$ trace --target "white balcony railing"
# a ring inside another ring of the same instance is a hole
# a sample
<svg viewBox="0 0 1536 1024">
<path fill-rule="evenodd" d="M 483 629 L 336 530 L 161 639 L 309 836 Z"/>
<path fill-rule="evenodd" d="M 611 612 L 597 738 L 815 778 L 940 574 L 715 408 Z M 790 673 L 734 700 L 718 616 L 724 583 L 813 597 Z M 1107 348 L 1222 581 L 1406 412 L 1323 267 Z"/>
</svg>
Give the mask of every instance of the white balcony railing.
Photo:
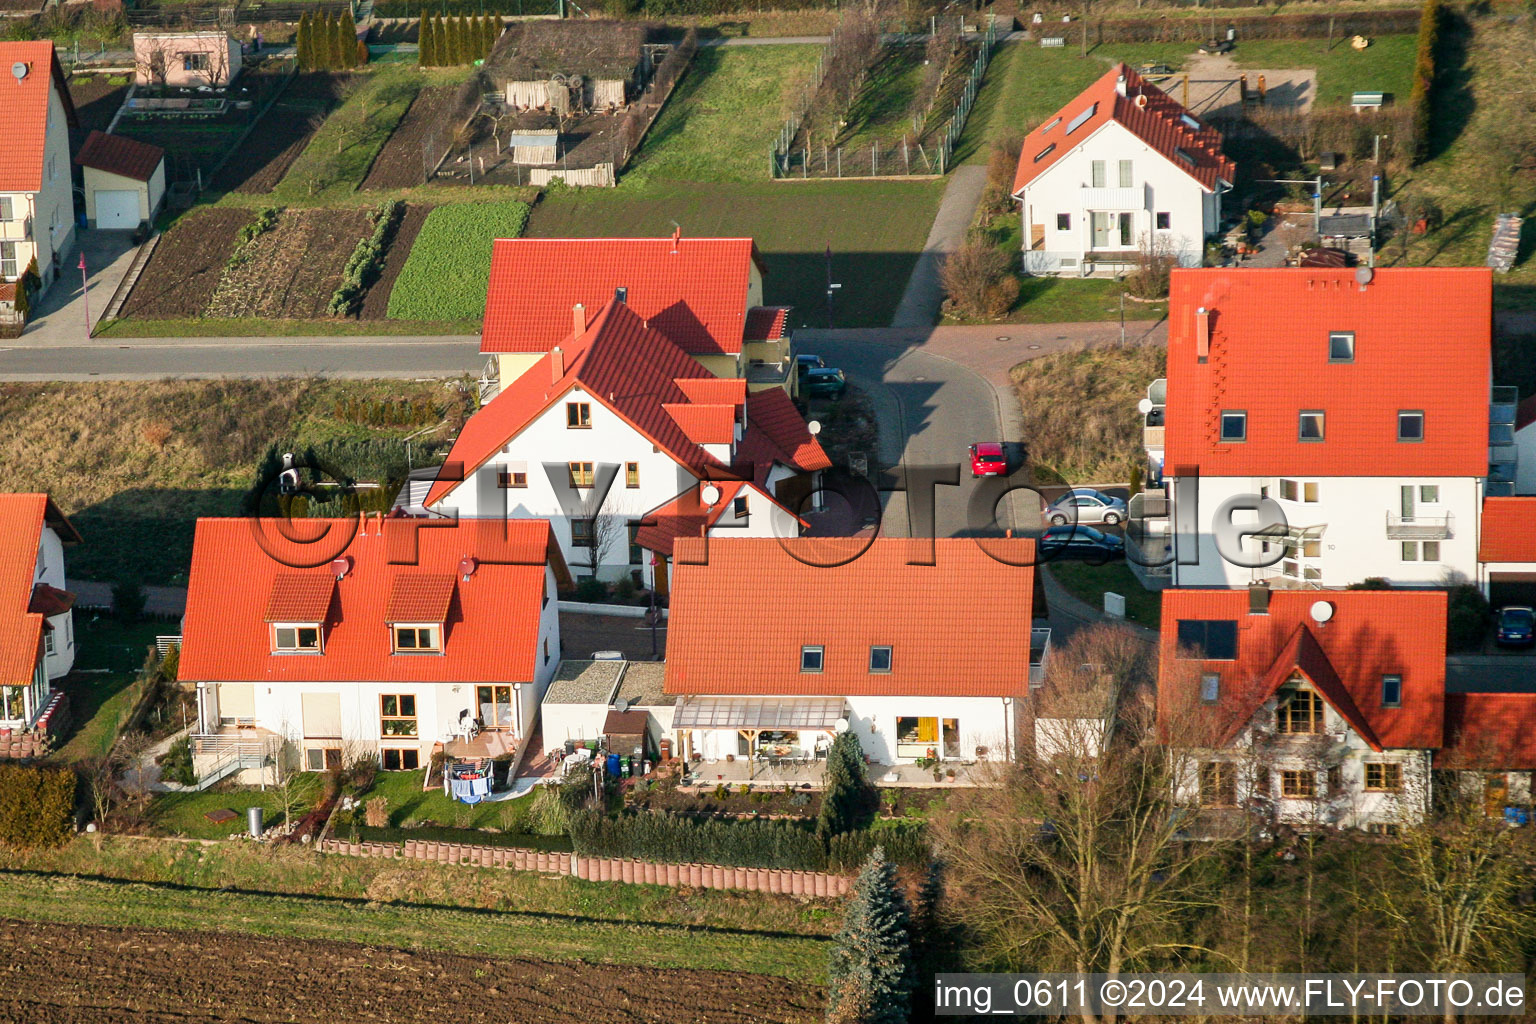
<svg viewBox="0 0 1536 1024">
<path fill-rule="evenodd" d="M 1051 629 L 1047 627 L 1034 627 L 1031 631 L 1031 641 L 1029 679 L 1031 688 L 1043 685 L 1044 677 L 1051 653 Z"/>
<path fill-rule="evenodd" d="M 1450 539 L 1453 534 L 1454 518 L 1452 513 L 1437 514 L 1433 515 L 1417 514 L 1406 515 L 1388 511 L 1386 517 L 1386 531 L 1389 539 L 1399 540 L 1422 539 L 1437 540 Z"/>
<path fill-rule="evenodd" d="M 0 221 L 0 240 L 9 241 L 30 241 L 32 237 L 32 219 L 27 217 L 5 221 Z"/>
<path fill-rule="evenodd" d="M 1109 212 L 1127 212 L 1145 210 L 1147 207 L 1145 187 L 1101 187 L 1083 186 L 1080 194 L 1081 208 L 1085 210 Z"/>
</svg>

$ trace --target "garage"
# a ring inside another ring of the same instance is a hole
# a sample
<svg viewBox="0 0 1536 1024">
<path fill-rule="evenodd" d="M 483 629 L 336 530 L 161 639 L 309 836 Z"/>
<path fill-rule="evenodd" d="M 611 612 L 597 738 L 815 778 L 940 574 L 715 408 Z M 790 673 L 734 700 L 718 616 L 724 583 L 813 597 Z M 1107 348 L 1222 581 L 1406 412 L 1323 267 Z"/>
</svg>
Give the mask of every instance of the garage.
<svg viewBox="0 0 1536 1024">
<path fill-rule="evenodd" d="M 96 216 L 96 227 L 102 229 L 132 229 L 137 227 L 140 221 L 139 212 L 139 192 L 126 190 L 98 190 L 95 194 Z"/>
<path fill-rule="evenodd" d="M 1495 608 L 1511 605 L 1520 605 L 1536 607 L 1536 572 L 1490 572 L 1488 579 L 1488 594 L 1490 605 Z"/>
</svg>

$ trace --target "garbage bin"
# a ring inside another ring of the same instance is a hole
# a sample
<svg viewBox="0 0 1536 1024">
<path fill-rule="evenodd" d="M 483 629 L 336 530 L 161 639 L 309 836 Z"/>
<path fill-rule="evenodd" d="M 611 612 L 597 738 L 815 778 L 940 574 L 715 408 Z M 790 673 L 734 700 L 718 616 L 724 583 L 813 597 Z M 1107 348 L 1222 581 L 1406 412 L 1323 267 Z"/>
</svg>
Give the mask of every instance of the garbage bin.
<svg viewBox="0 0 1536 1024">
<path fill-rule="evenodd" d="M 619 755 L 615 753 L 609 753 L 606 759 L 606 770 L 609 775 L 616 777 L 620 775 L 621 764 Z"/>
<path fill-rule="evenodd" d="M 260 838 L 264 832 L 263 809 L 259 806 L 248 807 L 248 829 L 253 838 Z"/>
</svg>

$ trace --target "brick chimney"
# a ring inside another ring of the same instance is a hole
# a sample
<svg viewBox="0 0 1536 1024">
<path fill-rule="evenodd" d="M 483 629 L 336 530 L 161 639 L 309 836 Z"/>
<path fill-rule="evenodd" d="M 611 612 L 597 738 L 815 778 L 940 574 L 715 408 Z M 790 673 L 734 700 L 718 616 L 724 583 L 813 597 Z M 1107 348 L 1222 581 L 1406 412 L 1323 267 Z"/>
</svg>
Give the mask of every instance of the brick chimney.
<svg viewBox="0 0 1536 1024">
<path fill-rule="evenodd" d="M 1196 350 L 1199 361 L 1203 362 L 1208 359 L 1210 350 L 1210 312 L 1203 306 L 1196 310 Z"/>
<path fill-rule="evenodd" d="M 550 353 L 551 375 L 551 384 L 557 383 L 564 375 L 564 364 L 563 351 L 559 345 L 553 347 Z"/>
<path fill-rule="evenodd" d="M 587 328 L 587 323 L 585 306 L 581 303 L 577 303 L 572 307 L 573 321 L 573 330 L 575 334 L 579 335 L 585 332 Z"/>
</svg>

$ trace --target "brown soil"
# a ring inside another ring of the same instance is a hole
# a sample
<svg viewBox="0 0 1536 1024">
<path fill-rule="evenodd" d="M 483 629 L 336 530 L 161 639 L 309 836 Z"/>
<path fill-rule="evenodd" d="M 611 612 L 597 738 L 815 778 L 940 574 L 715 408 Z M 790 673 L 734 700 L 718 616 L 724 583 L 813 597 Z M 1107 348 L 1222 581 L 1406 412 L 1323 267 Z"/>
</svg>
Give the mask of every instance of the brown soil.
<svg viewBox="0 0 1536 1024">
<path fill-rule="evenodd" d="M 210 186 L 213 191 L 234 191 L 247 194 L 263 194 L 271 191 L 287 172 L 332 109 L 338 105 L 350 87 L 349 76 L 319 72 L 298 75 L 246 139 L 239 151 L 226 162 Z"/>
<path fill-rule="evenodd" d="M 643 968 L 447 955 L 325 941 L 45 924 L 0 920 L 0 948 L 7 949 L 7 975 L 25 982 L 8 985 L 0 996 L 0 1019 L 50 1024 L 120 1021 L 138 1024 L 199 1024 L 203 1022 L 306 1022 L 387 1024 L 426 1021 L 549 1024 L 577 1021 L 738 1024 L 819 1020 L 820 990 L 781 978 L 716 971 Z"/>
<path fill-rule="evenodd" d="M 215 317 L 314 318 L 327 316 L 327 306 L 340 281 L 344 266 L 359 241 L 370 229 L 367 210 L 314 209 L 283 211 L 275 227 L 249 243 L 248 258 L 221 279 L 208 304 L 206 315 Z"/>
<path fill-rule="evenodd" d="M 163 235 L 150 261 L 123 307 L 122 315 L 149 318 L 195 317 L 201 315 L 211 299 L 235 243 L 236 232 L 254 216 L 249 210 L 212 208 L 188 214 Z"/>
<path fill-rule="evenodd" d="M 386 318 L 389 297 L 395 282 L 403 268 L 415 239 L 432 207 L 428 205 L 408 205 L 387 251 L 384 264 L 379 277 L 366 293 L 358 318 L 365 320 L 381 320 Z"/>
<path fill-rule="evenodd" d="M 458 122 L 453 115 L 462 86 L 428 86 L 421 89 L 404 116 L 381 149 L 361 186 L 365 189 L 387 189 L 413 187 L 425 183 L 427 172 L 450 146 Z"/>
<path fill-rule="evenodd" d="M 68 84 L 71 99 L 77 115 L 78 127 L 71 130 L 71 149 L 77 151 L 92 129 L 105 131 L 124 100 L 129 87 L 126 83 L 118 85 L 109 85 L 109 78 L 126 79 L 127 75 L 96 74 L 71 77 Z"/>
</svg>

